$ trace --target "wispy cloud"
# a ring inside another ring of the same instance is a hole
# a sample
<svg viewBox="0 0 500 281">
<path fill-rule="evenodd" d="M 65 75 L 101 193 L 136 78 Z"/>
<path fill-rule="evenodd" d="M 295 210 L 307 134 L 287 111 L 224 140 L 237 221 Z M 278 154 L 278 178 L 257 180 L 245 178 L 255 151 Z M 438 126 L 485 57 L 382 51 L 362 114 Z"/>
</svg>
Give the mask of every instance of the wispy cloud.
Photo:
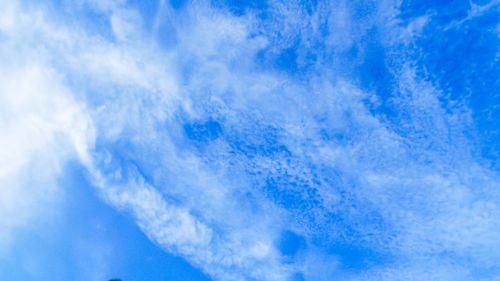
<svg viewBox="0 0 500 281">
<path fill-rule="evenodd" d="M 420 70 L 417 41 L 432 14 L 403 20 L 398 2 L 360 3 L 343 2 L 311 4 L 267 1 L 264 11 L 248 7 L 237 13 L 223 5 L 217 8 L 204 1 L 173 7 L 165 1 L 158 1 L 151 19 L 126 1 L 92 1 L 70 4 L 54 13 L 39 3 L 4 1 L 6 6 L 0 23 L 2 133 L 0 165 L 1 194 L 0 221 L 6 231 L 21 224 L 42 207 L 37 203 L 52 187 L 66 160 L 77 159 L 88 169 L 90 179 L 108 203 L 132 215 L 141 229 L 158 246 L 184 258 L 218 280 L 428 280 L 489 280 L 499 271 L 500 250 L 494 239 L 500 235 L 498 173 L 485 166 L 476 152 L 473 111 L 466 103 L 442 102 L 448 97 L 437 81 Z M 89 6 L 91 17 L 106 18 L 110 34 L 86 30 L 86 20 L 65 22 L 48 16 L 80 12 Z M 287 238 L 302 241 L 300 246 L 288 245 Z M 14 212 L 20 204 L 22 212 Z"/>
</svg>

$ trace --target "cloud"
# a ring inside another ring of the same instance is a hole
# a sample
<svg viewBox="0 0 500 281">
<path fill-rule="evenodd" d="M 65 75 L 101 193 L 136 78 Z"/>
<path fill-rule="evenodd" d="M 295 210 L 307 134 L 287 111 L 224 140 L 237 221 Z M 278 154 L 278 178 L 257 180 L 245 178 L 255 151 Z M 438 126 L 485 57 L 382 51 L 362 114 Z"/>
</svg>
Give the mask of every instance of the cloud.
<svg viewBox="0 0 500 281">
<path fill-rule="evenodd" d="M 2 129 L 0 165 L 1 194 L 0 221 L 2 228 L 1 234 L 5 242 L 11 234 L 11 229 L 21 227 L 29 227 L 30 222 L 36 215 L 47 211 L 60 194 L 56 180 L 66 161 L 73 159 L 78 159 L 84 163 L 89 161 L 88 150 L 92 146 L 93 136 L 91 121 L 84 108 L 74 100 L 69 90 L 61 83 L 57 74 L 53 69 L 37 62 L 35 58 L 29 63 L 15 61 L 9 64 L 7 58 L 10 54 L 3 51 L 2 56 L 4 62 L 0 70 L 1 76 L 1 84 L 0 88 L 1 96 L 2 117 L 0 125 Z M 8 243 L 2 243 L 0 249 L 8 248 Z M 25 52 L 27 57 L 36 55 Z"/>
<path fill-rule="evenodd" d="M 474 151 L 472 109 L 465 104 L 443 103 L 447 96 L 435 81 L 419 71 L 419 61 L 410 54 L 418 51 L 417 41 L 429 20 L 428 14 L 402 22 L 402 8 L 392 0 L 370 5 L 344 2 L 310 4 L 268 2 L 264 13 L 250 7 L 242 14 L 203 2 L 187 3 L 178 10 L 161 1 L 151 27 L 140 12 L 123 1 L 88 2 L 94 16 L 109 20 L 111 34 L 97 34 L 87 30 L 78 21 L 60 25 L 48 17 L 44 6 L 9 4 L 0 23 L 3 62 L 1 66 L 3 130 L 1 168 L 3 192 L 0 218 L 6 229 L 15 228 L 36 212 L 37 202 L 53 185 L 65 162 L 77 158 L 88 170 L 90 179 L 108 203 L 132 215 L 143 232 L 162 249 L 181 256 L 218 280 L 333 280 L 370 280 L 487 279 L 495 274 L 500 248 L 494 246 L 498 231 L 498 173 L 483 166 Z M 285 252 L 279 243 L 291 232 L 304 245 Z M 66 6 L 77 14 L 83 3 Z M 12 215 L 21 203 L 23 212 Z M 21 180 L 28 174 L 35 182 Z M 29 190 L 33 197 L 21 196 Z"/>
</svg>

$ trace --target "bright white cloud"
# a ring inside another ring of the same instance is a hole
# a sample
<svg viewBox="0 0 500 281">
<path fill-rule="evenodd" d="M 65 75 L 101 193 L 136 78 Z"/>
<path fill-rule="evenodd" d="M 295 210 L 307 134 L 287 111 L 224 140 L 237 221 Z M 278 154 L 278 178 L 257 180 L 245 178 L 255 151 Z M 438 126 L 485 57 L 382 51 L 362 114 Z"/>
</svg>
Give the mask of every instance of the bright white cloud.
<svg viewBox="0 0 500 281">
<path fill-rule="evenodd" d="M 0 70 L 1 113 L 0 126 L 3 135 L 0 141 L 0 199 L 0 222 L 2 236 L 8 236 L 12 228 L 19 227 L 26 227 L 32 217 L 43 212 L 59 192 L 56 182 L 56 177 L 61 171 L 66 161 L 77 158 L 84 163 L 90 161 L 88 153 L 93 141 L 93 134 L 91 122 L 83 107 L 74 100 L 69 90 L 59 80 L 57 74 L 54 70 L 35 62 L 25 65 L 3 64 Z M 9 246 L 2 244 L 1 248 Z M 8 55 L 3 52 L 2 56 Z"/>
</svg>

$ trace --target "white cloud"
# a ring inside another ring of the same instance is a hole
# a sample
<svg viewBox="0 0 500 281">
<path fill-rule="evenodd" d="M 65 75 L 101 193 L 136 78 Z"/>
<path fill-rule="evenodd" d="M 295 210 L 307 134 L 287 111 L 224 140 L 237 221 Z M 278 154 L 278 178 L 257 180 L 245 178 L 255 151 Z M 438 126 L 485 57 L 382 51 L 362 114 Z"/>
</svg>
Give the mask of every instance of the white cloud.
<svg viewBox="0 0 500 281">
<path fill-rule="evenodd" d="M 478 165 L 470 152 L 473 145 L 462 132 L 471 124 L 468 108 L 444 108 L 439 99 L 442 92 L 417 74 L 404 49 L 398 53 L 393 46 L 408 48 L 426 24 L 426 18 L 419 18 L 404 28 L 397 20 L 397 5 L 391 1 L 384 2 L 369 16 L 358 18 L 347 1 L 336 4 L 332 13 L 317 11 L 295 14 L 296 5 L 270 3 L 273 12 L 280 16 L 275 25 L 262 27 L 254 14 L 238 17 L 204 4 L 190 5 L 177 15 L 166 4 L 158 14 L 152 32 L 146 29 L 138 12 L 126 6 L 124 1 L 90 2 L 99 14 L 109 18 L 114 38 L 106 38 L 90 33 L 77 26 L 55 24 L 35 7 L 23 9 L 9 3 L 0 22 L 3 62 L 0 66 L 1 112 L 0 166 L 1 192 L 0 223 L 8 230 L 23 225 L 40 208 L 39 199 L 58 191 L 56 179 L 66 161 L 77 158 L 88 168 L 92 180 L 108 203 L 131 214 L 148 237 L 165 250 L 181 256 L 218 280 L 285 280 L 300 270 L 308 280 L 328 279 L 334 275 L 345 275 L 345 280 L 423 280 L 434 279 L 453 280 L 458 276 L 472 276 L 467 267 L 494 266 L 500 255 L 500 248 L 494 246 L 498 231 L 498 175 Z M 380 39 L 396 62 L 392 68 L 398 94 L 391 97 L 391 103 L 398 112 L 396 122 L 370 110 L 380 105 L 375 94 L 364 92 L 338 68 L 344 52 L 353 46 L 363 46 L 363 37 L 374 26 L 389 34 Z M 320 56 L 309 76 L 298 79 L 283 72 L 260 68 L 254 60 L 258 52 L 268 50 L 278 53 L 298 40 L 307 50 L 317 39 L 321 21 L 327 21 L 328 35 L 323 48 L 334 57 L 331 66 L 326 55 Z M 397 260 L 387 266 L 379 265 L 356 274 L 348 274 L 341 267 L 341 253 L 329 253 L 320 247 L 345 243 L 387 253 Z M 217 120 L 223 133 L 200 149 L 190 145 L 184 136 L 183 123 L 201 123 L 212 119 Z M 305 237 L 310 246 L 291 263 L 282 257 L 277 246 L 281 233 L 290 228 Z M 176 43 L 165 50 L 153 43 L 165 24 L 176 33 Z"/>
<path fill-rule="evenodd" d="M 59 193 L 56 181 L 56 177 L 61 171 L 66 161 L 77 158 L 84 163 L 89 161 L 88 152 L 93 140 L 90 118 L 84 112 L 84 108 L 73 99 L 70 92 L 58 80 L 57 74 L 51 69 L 33 62 L 27 65 L 2 65 L 0 71 L 0 100 L 2 116 L 0 123 L 2 134 L 0 141 L 0 202 L 0 226 L 2 236 L 10 236 L 12 228 L 28 226 L 29 220 L 44 210 Z M 9 246 L 2 243 L 1 248 Z"/>
</svg>

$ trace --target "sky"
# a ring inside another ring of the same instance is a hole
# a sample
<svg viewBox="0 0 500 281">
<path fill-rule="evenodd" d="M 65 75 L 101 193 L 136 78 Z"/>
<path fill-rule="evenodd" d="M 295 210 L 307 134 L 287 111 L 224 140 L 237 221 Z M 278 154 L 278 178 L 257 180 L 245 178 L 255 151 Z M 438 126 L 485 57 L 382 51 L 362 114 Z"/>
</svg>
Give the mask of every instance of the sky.
<svg viewBox="0 0 500 281">
<path fill-rule="evenodd" d="M 358 1 L 194 0 L 0 0 L 0 280 L 148 281 L 217 280 L 231 281 L 500 280 L 500 36 L 500 0 L 445 1 L 401 0 Z"/>
</svg>

